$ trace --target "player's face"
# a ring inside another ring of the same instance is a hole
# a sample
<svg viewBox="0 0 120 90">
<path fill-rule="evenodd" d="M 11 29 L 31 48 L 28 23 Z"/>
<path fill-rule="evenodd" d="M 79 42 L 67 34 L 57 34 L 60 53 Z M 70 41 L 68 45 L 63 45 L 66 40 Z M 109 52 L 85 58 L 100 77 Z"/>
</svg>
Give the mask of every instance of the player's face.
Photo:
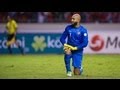
<svg viewBox="0 0 120 90">
<path fill-rule="evenodd" d="M 8 21 L 12 20 L 11 19 L 10 16 L 7 17 Z"/>
<path fill-rule="evenodd" d="M 72 24 L 75 25 L 78 23 L 77 18 L 74 16 L 72 16 L 71 21 Z"/>
<path fill-rule="evenodd" d="M 71 23 L 75 26 L 79 23 L 80 23 L 80 15 L 78 14 L 74 14 L 71 19 Z"/>
</svg>

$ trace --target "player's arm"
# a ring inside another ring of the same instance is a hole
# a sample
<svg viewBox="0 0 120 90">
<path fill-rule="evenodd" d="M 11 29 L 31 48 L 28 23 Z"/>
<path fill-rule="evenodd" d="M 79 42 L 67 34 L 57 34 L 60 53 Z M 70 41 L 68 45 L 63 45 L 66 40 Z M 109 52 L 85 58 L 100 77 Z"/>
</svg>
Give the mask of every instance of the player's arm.
<svg viewBox="0 0 120 90">
<path fill-rule="evenodd" d="M 14 21 L 14 25 L 16 32 L 18 28 L 18 27 L 17 23 L 18 22 Z"/>
<path fill-rule="evenodd" d="M 85 29 L 82 34 L 83 40 L 83 41 L 78 47 L 77 45 L 77 49 L 81 49 L 87 46 L 88 44 L 88 34 L 86 29 Z"/>
<path fill-rule="evenodd" d="M 16 21 L 15 20 L 13 21 L 14 27 L 16 32 L 14 33 L 17 33 L 18 26 Z"/>
<path fill-rule="evenodd" d="M 67 55 L 71 54 L 71 48 L 65 46 L 66 44 L 66 39 L 68 35 L 67 28 L 66 26 L 64 33 L 63 31 L 63 33 L 60 38 L 60 40 L 63 45 L 63 49 L 64 51 Z"/>
<path fill-rule="evenodd" d="M 65 28 L 65 30 L 61 36 L 60 38 L 60 42 L 64 45 L 66 43 L 66 39 L 68 35 L 67 28 Z"/>
</svg>

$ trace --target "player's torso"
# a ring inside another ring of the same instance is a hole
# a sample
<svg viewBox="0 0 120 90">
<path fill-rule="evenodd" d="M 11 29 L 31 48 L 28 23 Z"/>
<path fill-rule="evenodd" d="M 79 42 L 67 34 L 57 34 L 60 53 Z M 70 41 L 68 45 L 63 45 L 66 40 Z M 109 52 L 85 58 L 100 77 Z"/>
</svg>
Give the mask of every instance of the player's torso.
<svg viewBox="0 0 120 90">
<path fill-rule="evenodd" d="M 74 46 L 79 45 L 82 41 L 83 36 L 82 33 L 83 29 L 81 25 L 79 28 L 72 27 L 68 28 L 68 43 Z"/>
<path fill-rule="evenodd" d="M 15 33 L 15 25 L 14 21 L 10 21 L 7 23 L 8 33 L 11 34 Z"/>
</svg>

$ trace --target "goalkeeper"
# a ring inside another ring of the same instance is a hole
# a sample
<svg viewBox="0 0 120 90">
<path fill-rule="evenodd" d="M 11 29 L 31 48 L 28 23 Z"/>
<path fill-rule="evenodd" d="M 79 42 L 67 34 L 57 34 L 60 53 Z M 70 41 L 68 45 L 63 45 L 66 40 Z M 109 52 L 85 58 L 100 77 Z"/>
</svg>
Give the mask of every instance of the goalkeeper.
<svg viewBox="0 0 120 90">
<path fill-rule="evenodd" d="M 65 29 L 65 30 L 61 36 L 60 40 L 64 47 L 65 54 L 64 59 L 66 68 L 67 76 L 72 76 L 72 73 L 70 65 L 70 60 L 72 57 L 72 65 L 74 68 L 73 73 L 74 71 L 74 75 L 81 75 L 83 70 L 82 65 L 83 54 L 83 50 L 88 44 L 88 34 L 86 29 L 80 24 L 81 18 L 82 17 L 78 14 L 74 14 L 71 19 L 72 24 L 67 26 Z"/>
</svg>

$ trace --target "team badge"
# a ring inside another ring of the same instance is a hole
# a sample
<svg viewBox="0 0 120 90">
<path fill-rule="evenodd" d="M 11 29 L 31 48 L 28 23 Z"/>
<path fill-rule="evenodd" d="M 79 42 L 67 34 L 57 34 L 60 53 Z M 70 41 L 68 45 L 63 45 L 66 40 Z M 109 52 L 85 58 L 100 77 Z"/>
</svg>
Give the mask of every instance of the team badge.
<svg viewBox="0 0 120 90">
<path fill-rule="evenodd" d="M 87 36 L 87 33 L 84 33 L 84 36 Z"/>
</svg>

